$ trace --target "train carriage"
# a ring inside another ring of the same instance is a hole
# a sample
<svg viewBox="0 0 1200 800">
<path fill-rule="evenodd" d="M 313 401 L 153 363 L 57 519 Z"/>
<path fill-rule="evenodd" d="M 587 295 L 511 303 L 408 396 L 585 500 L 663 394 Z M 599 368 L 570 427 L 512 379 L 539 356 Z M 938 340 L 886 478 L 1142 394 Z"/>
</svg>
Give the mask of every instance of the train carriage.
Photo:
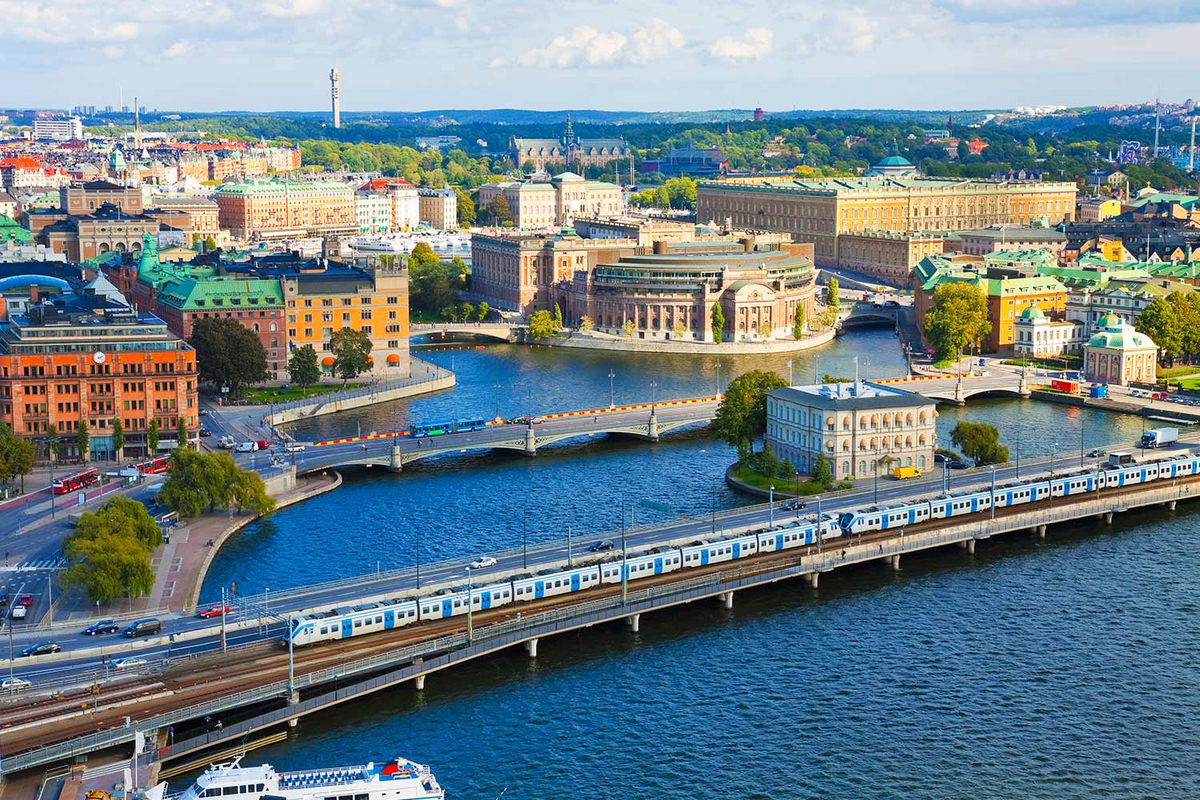
<svg viewBox="0 0 1200 800">
<path fill-rule="evenodd" d="M 600 569 L 595 565 L 512 581 L 513 601 L 524 602 L 588 589 L 598 585 L 600 581 Z"/>
<path fill-rule="evenodd" d="M 418 601 L 403 601 L 392 605 L 372 607 L 341 614 L 333 613 L 292 619 L 291 635 L 293 644 L 299 646 L 324 641 L 340 640 L 383 631 L 415 623 L 418 619 Z"/>
<path fill-rule="evenodd" d="M 758 545 L 758 534 L 722 540 L 713 540 L 681 549 L 683 568 L 692 568 L 730 561 L 756 554 Z"/>
<path fill-rule="evenodd" d="M 625 559 L 628 581 L 676 571 L 682 567 L 682 557 L 679 550 L 668 550 L 661 553 L 639 555 Z M 617 560 L 600 564 L 600 583 L 620 583 L 622 579 L 622 561 Z"/>
</svg>

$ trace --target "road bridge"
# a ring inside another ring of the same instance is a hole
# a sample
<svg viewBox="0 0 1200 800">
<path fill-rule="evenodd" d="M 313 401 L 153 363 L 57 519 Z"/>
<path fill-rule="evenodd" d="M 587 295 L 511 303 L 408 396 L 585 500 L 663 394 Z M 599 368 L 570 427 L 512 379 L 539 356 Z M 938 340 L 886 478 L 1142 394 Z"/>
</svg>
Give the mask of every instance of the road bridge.
<svg viewBox="0 0 1200 800">
<path fill-rule="evenodd" d="M 850 314 L 839 319 L 837 326 L 838 331 L 841 332 L 848 328 L 879 326 L 895 327 L 896 323 L 899 307 L 887 307 L 877 306 L 873 304 L 860 303 L 855 305 Z"/>
<path fill-rule="evenodd" d="M 1030 397 L 1031 387 L 1022 373 L 997 370 L 979 375 L 969 373 L 946 375 L 919 375 L 905 378 L 882 380 L 873 382 L 917 393 L 934 400 L 962 405 L 972 397 L 989 396 Z"/>
<path fill-rule="evenodd" d="M 288 671 L 288 654 L 253 648 L 195 662 L 197 666 L 169 680 L 160 675 L 138 695 L 136 706 L 124 701 L 92 709 L 73 702 L 43 704 L 42 719 L 12 724 L 21 707 L 5 706 L 0 721 L 6 728 L 5 773 L 71 759 L 105 748 L 128 746 L 140 731 L 159 749 L 147 756 L 171 760 L 237 741 L 249 734 L 407 681 L 424 691 L 429 674 L 520 644 L 535 658 L 541 639 L 592 625 L 622 621 L 637 631 L 644 614 L 706 599 L 717 599 L 732 608 L 736 592 L 798 577 L 816 590 L 821 577 L 842 568 L 874 562 L 895 571 L 908 554 L 953 546 L 970 555 L 980 543 L 1002 534 L 1030 531 L 1043 538 L 1049 526 L 1093 517 L 1110 524 L 1115 514 L 1155 505 L 1174 510 L 1177 502 L 1200 497 L 1200 478 L 1195 476 L 1166 483 L 1125 487 L 980 514 L 830 542 L 647 579 L 626 591 L 615 585 L 520 606 L 526 612 L 517 617 L 512 606 L 476 614 L 474 625 L 459 617 L 298 651 L 293 672 Z M 172 727 L 175 740 L 168 745 L 161 733 Z M 203 723 L 221 714 L 220 728 Z"/>
<path fill-rule="evenodd" d="M 533 457 L 541 447 L 561 441 L 604 434 L 624 434 L 655 442 L 667 432 L 686 426 L 712 421 L 722 398 L 710 397 L 640 404 L 562 413 L 530 418 L 524 422 L 491 420 L 482 429 L 431 436 L 413 436 L 406 431 L 373 434 L 318 442 L 305 452 L 301 472 L 352 466 L 380 466 L 399 472 L 405 464 L 423 458 L 482 449 L 519 451 Z"/>
<path fill-rule="evenodd" d="M 430 334 L 430 335 L 475 337 L 505 342 L 523 341 L 527 326 L 498 322 L 452 322 L 450 323 L 428 323 L 414 324 L 410 326 L 410 334 L 415 335 Z"/>
</svg>

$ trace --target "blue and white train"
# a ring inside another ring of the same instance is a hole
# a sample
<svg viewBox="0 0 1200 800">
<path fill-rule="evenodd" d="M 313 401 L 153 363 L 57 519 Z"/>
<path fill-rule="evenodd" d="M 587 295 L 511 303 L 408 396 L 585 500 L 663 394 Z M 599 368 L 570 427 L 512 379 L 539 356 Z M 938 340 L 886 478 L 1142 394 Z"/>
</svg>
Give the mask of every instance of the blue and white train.
<svg viewBox="0 0 1200 800">
<path fill-rule="evenodd" d="M 610 556 L 608 560 L 529 576 L 519 576 L 473 588 L 443 589 L 431 596 L 385 600 L 293 619 L 290 635 L 294 646 L 345 639 L 428 621 L 467 614 L 468 605 L 476 613 L 507 605 L 585 591 L 606 584 L 618 584 L 625 576 L 629 581 L 817 544 L 818 520 L 814 515 L 773 528 L 707 539 L 680 546 L 667 545 L 622 559 Z M 993 504 L 998 509 L 1080 495 L 1096 491 L 1200 474 L 1200 456 L 1190 451 L 1136 464 L 1123 454 L 1122 463 L 1025 482 L 1016 482 L 908 502 L 844 512 L 835 520 L 826 513 L 820 527 L 821 542 L 876 531 L 901 529 L 925 522 L 991 511 Z"/>
</svg>

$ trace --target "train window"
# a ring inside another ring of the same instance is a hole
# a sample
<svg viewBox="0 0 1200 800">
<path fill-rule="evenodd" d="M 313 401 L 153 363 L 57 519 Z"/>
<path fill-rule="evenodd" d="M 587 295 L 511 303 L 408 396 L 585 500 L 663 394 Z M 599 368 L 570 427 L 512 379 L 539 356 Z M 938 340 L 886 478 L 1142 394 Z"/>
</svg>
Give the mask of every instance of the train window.
<svg viewBox="0 0 1200 800">
<path fill-rule="evenodd" d="M 353 626 L 354 628 L 358 628 L 362 627 L 362 620 L 355 620 Z"/>
</svg>

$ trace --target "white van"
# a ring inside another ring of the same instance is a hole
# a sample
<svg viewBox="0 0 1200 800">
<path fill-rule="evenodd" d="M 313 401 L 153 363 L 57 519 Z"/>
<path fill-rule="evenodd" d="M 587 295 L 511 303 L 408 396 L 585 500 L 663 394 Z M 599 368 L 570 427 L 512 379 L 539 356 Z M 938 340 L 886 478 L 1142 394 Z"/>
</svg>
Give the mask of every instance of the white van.
<svg viewBox="0 0 1200 800">
<path fill-rule="evenodd" d="M 250 453 L 257 452 L 259 448 L 257 441 L 246 441 L 238 444 L 235 449 L 237 453 Z"/>
</svg>

